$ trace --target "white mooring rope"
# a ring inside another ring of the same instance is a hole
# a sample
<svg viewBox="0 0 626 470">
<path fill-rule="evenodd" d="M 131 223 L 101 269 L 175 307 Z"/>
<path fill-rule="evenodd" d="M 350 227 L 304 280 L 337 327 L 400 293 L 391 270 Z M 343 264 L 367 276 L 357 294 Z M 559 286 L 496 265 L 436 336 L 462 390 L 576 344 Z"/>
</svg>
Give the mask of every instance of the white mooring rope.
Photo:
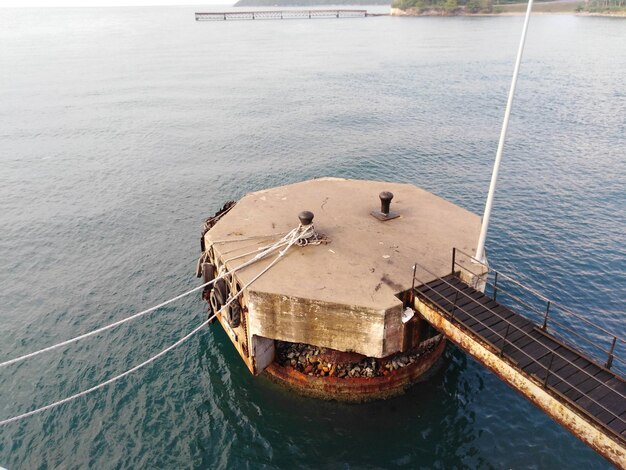
<svg viewBox="0 0 626 470">
<path fill-rule="evenodd" d="M 310 226 L 304 228 L 300 226 L 291 231 L 280 240 L 266 249 L 258 253 L 255 257 L 248 261 L 227 272 L 223 273 L 214 279 L 189 290 L 179 295 L 150 308 L 144 310 L 125 318 L 86 333 L 30 353 L 0 363 L 0 368 L 23 361 L 41 354 L 47 352 L 63 347 L 78 341 L 98 334 L 150 313 L 208 286 L 229 275 L 241 270 L 262 259 L 275 251 L 295 237 L 296 241 L 303 236 L 310 230 Z"/>
<path fill-rule="evenodd" d="M 73 343 L 78 341 L 95 335 L 115 327 L 134 319 L 156 310 L 184 297 L 209 285 L 220 278 L 216 278 L 208 283 L 201 285 L 162 303 L 110 324 L 84 334 L 33 352 L 15 358 L 4 362 L 0 363 L 0 368 L 34 357 L 41 354 Z"/>
<path fill-rule="evenodd" d="M 208 319 L 190 333 L 159 353 L 140 364 L 110 379 L 95 386 L 63 399 L 34 410 L 0 421 L 0 426 L 8 424 L 42 412 L 86 395 L 114 382 L 151 363 L 163 355 L 186 341 L 192 336 L 208 324 L 209 320 Z"/>
<path fill-rule="evenodd" d="M 155 361 L 162 356 L 185 342 L 209 323 L 214 318 L 239 297 L 241 293 L 275 265 L 298 240 L 310 230 L 312 226 L 308 226 L 301 231 L 302 227 L 300 225 L 298 228 L 291 231 L 288 244 L 284 249 L 279 251 L 278 256 L 266 267 L 255 276 L 237 293 L 233 296 L 214 314 L 188 334 L 157 354 L 136 366 L 97 385 L 68 397 L 19 415 L 0 421 L 0 426 L 14 422 L 56 407 L 62 404 L 66 403 L 93 392 L 115 382 Z"/>
</svg>

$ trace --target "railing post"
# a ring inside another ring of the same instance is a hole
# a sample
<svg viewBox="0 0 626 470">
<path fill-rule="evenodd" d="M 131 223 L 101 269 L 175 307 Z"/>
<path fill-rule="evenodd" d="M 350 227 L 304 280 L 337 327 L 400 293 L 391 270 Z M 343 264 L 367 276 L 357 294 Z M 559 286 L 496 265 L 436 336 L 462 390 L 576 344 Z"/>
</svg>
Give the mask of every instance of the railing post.
<svg viewBox="0 0 626 470">
<path fill-rule="evenodd" d="M 456 255 L 456 249 L 457 248 L 453 247 L 452 254 L 452 267 L 451 272 L 453 275 L 455 271 L 456 259 L 455 261 Z"/>
<path fill-rule="evenodd" d="M 456 308 L 458 298 L 458 294 L 459 292 L 457 289 L 455 292 L 455 296 L 453 306 L 451 313 L 451 322 L 455 321 L 454 320 L 454 315 Z"/>
<path fill-rule="evenodd" d="M 614 335 L 607 361 L 605 368 L 610 369 L 612 365 L 613 359 L 614 348 L 615 348 L 617 338 Z"/>
<path fill-rule="evenodd" d="M 508 335 L 509 331 L 510 323 L 507 323 L 507 326 L 504 338 L 503 339 L 503 343 L 500 352 L 500 357 L 504 356 L 503 355 L 504 349 L 506 345 L 506 339 Z"/>
<path fill-rule="evenodd" d="M 495 302 L 497 294 L 497 289 L 498 273 L 499 272 L 495 271 L 494 285 L 493 290 L 493 299 Z"/>
<path fill-rule="evenodd" d="M 550 371 L 554 357 L 554 352 L 552 352 L 550 358 L 550 359 L 546 373 L 546 376 L 544 382 L 544 388 L 548 387 L 547 386 L 548 379 L 550 374 Z"/>
<path fill-rule="evenodd" d="M 547 327 L 547 323 L 550 309 L 551 303 L 552 302 L 548 301 L 547 304 L 546 312 L 544 318 L 542 329 L 543 330 L 545 331 Z"/>
<path fill-rule="evenodd" d="M 410 307 L 414 309 L 415 303 L 415 289 L 416 275 L 417 263 L 415 263 L 413 267 L 413 271 L 412 284 L 411 292 L 409 297 Z"/>
</svg>

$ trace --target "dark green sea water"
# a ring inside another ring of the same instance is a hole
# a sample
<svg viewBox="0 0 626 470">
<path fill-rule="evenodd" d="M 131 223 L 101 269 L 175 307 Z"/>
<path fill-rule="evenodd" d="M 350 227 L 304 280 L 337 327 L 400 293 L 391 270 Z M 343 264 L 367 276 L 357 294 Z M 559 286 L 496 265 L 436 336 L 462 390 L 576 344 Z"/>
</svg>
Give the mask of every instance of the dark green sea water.
<svg viewBox="0 0 626 470">
<path fill-rule="evenodd" d="M 325 175 L 411 182 L 475 212 L 482 213 L 522 21 L 521 17 L 463 18 L 389 18 L 195 23 L 193 7 L 167 8 L 0 10 L 0 359 L 11 358 L 120 319 L 197 285 L 194 273 L 201 222 L 225 201 L 262 188 Z M 150 367 L 87 397 L 0 429 L 0 465 L 12 469 L 59 468 L 348 468 L 603 468 L 607 463 L 455 347 L 450 347 L 438 369 L 400 398 L 358 407 L 297 397 L 247 372 L 224 333 L 209 328 Z M 626 199 L 626 20 L 539 15 L 532 18 L 487 246 L 492 264 L 603 325 L 624 334 Z M 195 296 L 105 334 L 0 371 L 0 419 L 27 411 L 94 385 L 145 360 L 189 332 L 206 317 L 205 305 Z"/>
</svg>

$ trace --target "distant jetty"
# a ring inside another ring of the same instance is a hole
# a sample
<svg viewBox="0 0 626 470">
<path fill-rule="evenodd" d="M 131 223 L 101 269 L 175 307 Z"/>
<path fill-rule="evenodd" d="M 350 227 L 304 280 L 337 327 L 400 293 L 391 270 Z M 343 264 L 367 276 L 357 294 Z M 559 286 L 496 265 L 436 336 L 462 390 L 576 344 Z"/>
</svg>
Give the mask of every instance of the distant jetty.
<svg viewBox="0 0 626 470">
<path fill-rule="evenodd" d="M 235 20 L 290 19 L 301 19 L 306 18 L 310 19 L 319 18 L 363 18 L 369 16 L 383 16 L 383 14 L 376 14 L 368 13 L 367 10 L 341 9 L 312 9 L 308 10 L 269 10 L 247 11 L 209 12 L 199 12 L 195 13 L 195 17 L 196 21 Z"/>
<path fill-rule="evenodd" d="M 253 7 L 282 8 L 284 7 L 295 8 L 299 7 L 304 8 L 336 8 L 340 6 L 345 6 L 352 9 L 356 6 L 387 5 L 391 4 L 389 0 L 240 0 L 233 6 L 237 8 L 242 7 Z"/>
</svg>

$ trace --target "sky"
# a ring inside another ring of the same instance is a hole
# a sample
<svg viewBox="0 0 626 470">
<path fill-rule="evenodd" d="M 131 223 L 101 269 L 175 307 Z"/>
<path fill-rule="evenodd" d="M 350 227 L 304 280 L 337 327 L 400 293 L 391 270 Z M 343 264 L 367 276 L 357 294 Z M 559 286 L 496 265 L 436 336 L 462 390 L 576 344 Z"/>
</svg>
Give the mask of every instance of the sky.
<svg viewBox="0 0 626 470">
<path fill-rule="evenodd" d="M 0 0 L 0 7 L 76 7 L 83 6 L 87 7 L 102 6 L 140 6 L 163 5 L 196 5 L 200 6 L 217 5 L 225 5 L 234 4 L 236 0 L 141 0 Z"/>
</svg>

